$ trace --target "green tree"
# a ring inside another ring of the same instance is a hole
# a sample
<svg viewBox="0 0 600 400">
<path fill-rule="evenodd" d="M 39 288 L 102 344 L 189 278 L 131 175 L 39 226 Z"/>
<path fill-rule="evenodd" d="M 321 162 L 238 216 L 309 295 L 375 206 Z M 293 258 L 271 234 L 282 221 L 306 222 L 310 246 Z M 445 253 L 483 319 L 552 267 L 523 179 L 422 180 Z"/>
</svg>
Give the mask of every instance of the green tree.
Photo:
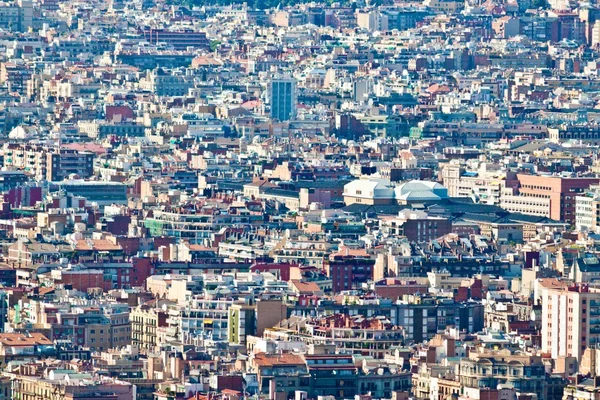
<svg viewBox="0 0 600 400">
<path fill-rule="evenodd" d="M 220 41 L 216 40 L 211 40 L 209 46 L 211 51 L 214 52 L 221 43 Z"/>
</svg>

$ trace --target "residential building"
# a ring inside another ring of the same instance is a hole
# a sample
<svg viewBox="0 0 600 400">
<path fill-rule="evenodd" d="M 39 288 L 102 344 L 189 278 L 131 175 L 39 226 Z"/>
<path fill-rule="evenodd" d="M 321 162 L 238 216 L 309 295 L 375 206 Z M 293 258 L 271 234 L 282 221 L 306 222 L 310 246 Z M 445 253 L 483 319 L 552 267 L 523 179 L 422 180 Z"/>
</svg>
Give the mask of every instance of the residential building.
<svg viewBox="0 0 600 400">
<path fill-rule="evenodd" d="M 552 279 L 544 279 L 539 281 L 539 290 L 542 307 L 542 350 L 551 354 L 553 358 L 562 357 L 573 357 L 580 361 L 587 347 L 594 347 L 600 339 L 600 293 L 584 284 L 571 285 Z"/>
</svg>

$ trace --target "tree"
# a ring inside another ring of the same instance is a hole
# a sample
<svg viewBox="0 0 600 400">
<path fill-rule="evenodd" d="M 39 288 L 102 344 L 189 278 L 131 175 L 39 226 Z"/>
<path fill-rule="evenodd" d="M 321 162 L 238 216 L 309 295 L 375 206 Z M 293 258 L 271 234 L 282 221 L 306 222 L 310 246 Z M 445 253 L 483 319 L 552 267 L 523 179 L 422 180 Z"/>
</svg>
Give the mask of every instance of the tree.
<svg viewBox="0 0 600 400">
<path fill-rule="evenodd" d="M 214 52 L 221 43 L 220 41 L 216 40 L 211 40 L 209 46 L 211 52 Z"/>
</svg>

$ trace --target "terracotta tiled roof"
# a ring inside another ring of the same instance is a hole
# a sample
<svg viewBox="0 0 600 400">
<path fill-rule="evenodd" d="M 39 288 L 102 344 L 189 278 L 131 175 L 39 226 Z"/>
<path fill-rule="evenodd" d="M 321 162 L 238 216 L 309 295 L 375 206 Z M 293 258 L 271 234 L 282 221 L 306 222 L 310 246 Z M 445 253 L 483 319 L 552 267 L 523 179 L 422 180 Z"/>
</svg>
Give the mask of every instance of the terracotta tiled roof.
<svg viewBox="0 0 600 400">
<path fill-rule="evenodd" d="M 4 346 L 21 346 L 44 345 L 52 345 L 53 342 L 40 333 L 32 332 L 27 335 L 19 333 L 0 333 L 0 343 Z"/>
<path fill-rule="evenodd" d="M 97 239 L 93 240 L 78 240 L 74 249 L 82 251 L 91 251 L 89 250 L 98 251 L 115 251 L 123 249 L 119 245 L 115 245 L 109 241 L 105 239 Z"/>
<path fill-rule="evenodd" d="M 322 293 L 322 291 L 320 287 L 314 282 L 303 282 L 299 280 L 292 280 L 291 282 L 292 284 L 300 294 L 305 294 Z"/>
<path fill-rule="evenodd" d="M 254 362 L 257 366 L 261 367 L 284 366 L 305 365 L 305 361 L 301 356 L 293 354 L 289 354 L 270 355 L 263 353 L 257 353 L 254 359 Z"/>
</svg>

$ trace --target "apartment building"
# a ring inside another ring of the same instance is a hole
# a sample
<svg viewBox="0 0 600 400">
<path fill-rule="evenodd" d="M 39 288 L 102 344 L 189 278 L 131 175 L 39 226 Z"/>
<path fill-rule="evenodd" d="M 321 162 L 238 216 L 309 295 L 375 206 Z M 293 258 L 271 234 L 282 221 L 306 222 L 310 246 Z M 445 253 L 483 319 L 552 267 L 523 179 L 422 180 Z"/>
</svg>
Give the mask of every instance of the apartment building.
<svg viewBox="0 0 600 400">
<path fill-rule="evenodd" d="M 571 286 L 555 279 L 544 279 L 539 281 L 539 290 L 542 306 L 542 351 L 550 353 L 553 359 L 560 357 L 574 357 L 580 360 L 586 349 L 598 345 L 600 341 L 600 291 L 583 284 L 578 284 Z"/>
<path fill-rule="evenodd" d="M 91 152 L 83 152 L 72 149 L 61 148 L 55 152 L 51 152 L 47 153 L 46 179 L 52 181 L 61 181 L 68 178 L 72 174 L 77 176 L 80 178 L 87 178 L 93 175 L 93 165 L 95 154 Z"/>
<path fill-rule="evenodd" d="M 223 341 L 228 340 L 228 320 L 229 322 L 228 309 L 237 302 L 232 299 L 216 299 L 195 297 L 191 300 L 188 306 L 170 306 L 167 312 L 168 316 L 166 322 L 168 326 L 166 336 L 166 340 L 176 340 L 186 343 L 190 343 L 191 338 L 199 337 L 205 339 L 211 339 L 215 341 Z"/>
<path fill-rule="evenodd" d="M 130 314 L 131 324 L 131 343 L 139 348 L 141 352 L 153 352 L 158 348 L 157 331 L 158 329 L 167 327 L 167 313 L 161 309 L 153 307 L 149 305 L 141 305 L 132 309 Z"/>
<path fill-rule="evenodd" d="M 32 175 L 37 181 L 46 179 L 47 173 L 47 168 L 46 157 L 42 156 L 47 152 L 45 148 L 41 146 L 31 145 L 25 144 L 5 143 L 3 147 L 4 155 L 4 166 L 8 169 L 13 169 L 22 170 Z"/>
<path fill-rule="evenodd" d="M 379 317 L 367 317 L 360 315 L 333 314 L 325 317 L 310 318 L 294 317 L 280 322 L 277 326 L 265 330 L 263 338 L 278 340 L 289 340 L 293 339 L 301 341 L 307 345 L 334 345 L 341 353 L 352 354 L 360 354 L 372 357 L 376 359 L 383 359 L 385 354 L 395 347 L 403 343 L 405 339 L 404 328 L 393 324 L 388 319 Z"/>
<path fill-rule="evenodd" d="M 131 325 L 129 317 L 129 313 L 126 308 L 122 307 L 109 307 L 102 309 L 91 307 L 86 307 L 77 312 L 61 312 L 56 314 L 56 318 L 50 327 L 51 337 L 54 340 L 67 340 L 76 345 L 87 347 L 94 351 L 95 350 L 102 351 L 111 348 L 120 348 L 131 344 Z"/>
<path fill-rule="evenodd" d="M 27 175 L 21 171 L 0 171 L 0 190 L 4 192 L 24 185 L 29 179 Z"/>
<path fill-rule="evenodd" d="M 71 149 L 63 148 L 55 148 L 25 144 L 5 143 L 3 147 L 4 153 L 4 168 L 21 170 L 33 176 L 35 180 L 60 181 L 67 178 L 73 174 L 81 178 L 88 178 L 93 175 L 93 165 L 95 154 L 91 152 L 83 152 Z"/>
<path fill-rule="evenodd" d="M 198 138 L 211 138 L 213 139 L 223 137 L 225 133 L 225 125 L 223 121 L 214 117 L 212 114 L 204 113 L 184 113 L 173 117 L 173 121 L 177 130 L 184 131 L 187 137 Z M 178 89 L 162 89 L 159 85 L 153 91 L 167 95 L 175 95 L 171 93 Z M 155 79 L 155 85 L 158 85 L 157 81 Z M 180 83 L 184 87 L 189 87 L 190 85 L 186 86 Z M 187 89 L 184 90 L 187 94 Z"/>
<path fill-rule="evenodd" d="M 144 224 L 152 236 L 171 236 L 187 240 L 191 244 L 195 244 L 202 243 L 203 239 L 209 238 L 216 226 L 215 221 L 218 217 L 211 212 L 207 213 L 202 212 L 198 213 L 194 210 L 189 210 L 181 207 L 177 208 L 166 207 L 162 210 L 154 210 L 152 217 L 144 219 Z"/>
<path fill-rule="evenodd" d="M 20 333 L 0 333 L 0 360 L 5 363 L 11 360 L 17 360 L 32 359 L 37 357 L 41 357 L 54 354 L 55 347 L 53 342 L 41 333 L 35 332 L 26 334 Z"/>
<path fill-rule="evenodd" d="M 262 260 L 268 257 L 271 249 L 265 245 L 264 238 L 258 237 L 254 235 L 235 235 L 236 237 L 220 242 L 218 251 L 219 255 L 227 258 L 231 260 Z"/>
<path fill-rule="evenodd" d="M 459 11 L 464 7 L 464 3 L 458 1 L 450 0 L 427 0 L 424 4 L 429 7 L 436 11 L 443 12 L 449 14 L 455 13 Z"/>
<path fill-rule="evenodd" d="M 302 356 L 293 354 L 288 354 L 270 355 L 263 353 L 258 353 L 250 361 L 251 370 L 256 373 L 259 393 L 265 395 L 271 393 L 271 387 L 275 387 L 277 392 L 284 394 L 285 398 L 289 398 L 293 396 L 296 390 L 302 390 L 308 393 L 310 381 L 310 377 L 306 363 Z"/>
<path fill-rule="evenodd" d="M 336 245 L 323 239 L 317 239 L 299 238 L 295 239 L 289 238 L 285 238 L 273 251 L 272 255 L 275 263 L 284 263 L 301 264 L 321 268 L 323 267 L 324 259 L 326 256 Z"/>
<path fill-rule="evenodd" d="M 373 274 L 375 262 L 374 258 L 359 256 L 359 257 L 340 255 L 332 255 L 329 259 L 324 262 L 324 270 L 327 275 L 332 281 L 332 288 L 334 293 L 338 293 L 342 291 L 360 287 L 361 284 L 373 279 Z"/>
<path fill-rule="evenodd" d="M 463 388 L 463 393 L 469 397 L 472 391 L 478 391 L 482 388 L 496 388 L 500 385 L 506 385 L 524 393 L 534 393 L 538 399 L 547 399 L 546 371 L 541 357 L 507 352 L 502 353 L 488 350 L 469 353 L 469 358 L 462 358 L 459 365 L 459 380 Z"/>
<path fill-rule="evenodd" d="M 134 400 L 136 397 L 136 390 L 134 385 L 124 381 L 94 378 L 91 374 L 85 373 L 78 373 L 72 370 L 64 370 L 56 369 L 49 373 L 48 378 L 44 378 L 37 376 L 31 376 L 11 374 L 12 381 L 12 399 L 34 399 L 61 400 L 83 399 L 128 400 Z"/>
<path fill-rule="evenodd" d="M 18 0 L 20 1 L 8 2 L 3 2 L 0 6 L 0 26 L 3 29 L 13 30 L 21 32 L 25 32 L 29 29 L 33 27 L 33 3 L 29 0 Z"/>
<path fill-rule="evenodd" d="M 557 127 L 548 128 L 549 139 L 552 141 L 557 143 L 565 141 L 574 140 L 581 141 L 587 143 L 596 144 L 600 143 L 600 125 L 594 124 L 581 124 L 577 125 L 567 124 L 563 124 Z"/>
<path fill-rule="evenodd" d="M 502 192 L 506 185 L 506 180 L 503 172 L 497 171 L 487 171 L 484 166 L 476 171 L 468 171 L 465 167 L 455 163 L 451 163 L 443 167 L 442 172 L 443 185 L 447 188 L 449 197 L 467 197 L 472 198 L 482 204 L 495 205 L 500 205 Z"/>
<path fill-rule="evenodd" d="M 20 62 L 2 62 L 0 65 L 0 83 L 7 85 L 10 90 L 24 95 L 27 91 L 28 82 L 31 80 L 32 75 L 32 71 L 27 64 Z M 3 7 L 3 5 L 8 3 L 0 3 L 0 26 L 4 24 L 3 17 L 8 9 L 12 11 L 10 7 Z"/>
<path fill-rule="evenodd" d="M 381 217 L 380 222 L 381 229 L 391 236 L 404 236 L 410 241 L 420 242 L 433 240 L 452 232 L 452 223 L 446 218 L 437 217 L 431 216 L 424 212 L 416 210 L 412 211 L 402 210 L 397 217 Z"/>
<path fill-rule="evenodd" d="M 400 326 L 406 327 L 405 336 L 407 341 L 420 342 L 434 337 L 439 331 L 444 329 L 449 325 L 468 332 L 477 332 L 484 328 L 484 305 L 472 302 L 459 303 L 451 299 L 440 300 L 434 297 L 418 295 L 404 295 L 399 301 L 392 305 L 391 321 Z"/>
<path fill-rule="evenodd" d="M 575 210 L 576 214 L 575 225 L 577 230 L 598 233 L 600 232 L 600 186 L 596 185 L 592 185 L 588 190 L 575 198 Z"/>
<path fill-rule="evenodd" d="M 365 116 L 360 119 L 361 124 L 363 124 L 366 130 L 374 136 L 378 136 L 392 138 L 397 138 L 405 136 L 408 136 L 409 128 L 408 124 L 403 117 L 396 115 L 377 115 L 373 116 Z"/>
</svg>

